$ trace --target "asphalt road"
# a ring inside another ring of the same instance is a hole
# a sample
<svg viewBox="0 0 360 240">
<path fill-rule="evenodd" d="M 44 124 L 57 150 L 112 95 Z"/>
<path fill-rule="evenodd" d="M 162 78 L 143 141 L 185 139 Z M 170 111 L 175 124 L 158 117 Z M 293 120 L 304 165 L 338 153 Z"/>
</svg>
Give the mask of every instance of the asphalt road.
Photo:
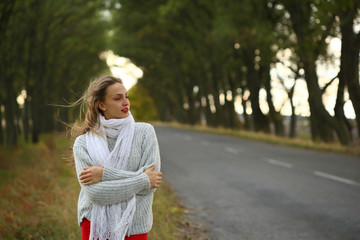
<svg viewBox="0 0 360 240">
<path fill-rule="evenodd" d="M 171 184 L 186 206 L 190 208 L 198 221 L 211 231 L 210 238 L 216 240 L 360 240 L 360 158 L 334 154 L 317 152 L 245 140 L 229 137 L 165 127 L 156 127 L 162 159 L 162 170 L 166 179 Z"/>
</svg>

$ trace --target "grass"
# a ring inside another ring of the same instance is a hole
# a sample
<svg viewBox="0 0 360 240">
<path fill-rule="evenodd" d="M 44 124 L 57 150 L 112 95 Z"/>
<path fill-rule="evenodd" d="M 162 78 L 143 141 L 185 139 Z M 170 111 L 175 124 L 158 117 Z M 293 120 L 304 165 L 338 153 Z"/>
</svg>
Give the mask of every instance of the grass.
<svg viewBox="0 0 360 240">
<path fill-rule="evenodd" d="M 264 133 L 260 132 L 255 133 L 250 131 L 229 129 L 223 128 L 219 128 L 209 127 L 201 125 L 192 125 L 182 124 L 174 122 L 168 123 L 160 123 L 158 122 L 154 125 L 167 126 L 184 129 L 224 135 L 242 138 L 250 140 L 265 142 L 281 145 L 313 150 L 318 151 L 338 153 L 351 155 L 356 156 L 360 156 L 360 141 L 356 141 L 348 146 L 344 146 L 338 143 L 326 143 L 318 141 L 313 141 L 309 138 L 305 137 L 292 139 L 287 137 L 282 137 Z"/>
<path fill-rule="evenodd" d="M 2 197 L 0 203 L 0 235 L 2 239 L 76 239 L 79 233 L 79 229 L 76 225 L 76 204 L 79 187 L 77 183 L 73 178 L 73 170 L 65 165 L 61 152 L 69 145 L 64 137 L 59 137 L 52 135 L 44 135 L 39 144 L 31 144 L 21 143 L 17 149 L 7 150 L 1 149 L 0 167 L 2 172 L 8 173 L 1 176 L 0 194 Z"/>
<path fill-rule="evenodd" d="M 38 144 L 32 144 L 20 143 L 18 148 L 11 150 L 0 149 L 0 201 L 0 239 L 70 239 L 81 239 L 81 230 L 77 223 L 77 201 L 80 188 L 73 169 L 65 163 L 64 152 L 69 154 L 69 143 L 64 136 L 51 134 L 43 136 Z M 156 240 L 164 239 L 168 240 L 183 239 L 194 239 L 184 233 L 185 229 L 191 229 L 193 225 L 188 223 L 185 216 L 186 210 L 180 203 L 179 199 L 171 188 L 165 181 L 155 193 L 153 208 L 154 214 L 154 222 L 153 229 L 149 234 L 149 239 Z"/>
</svg>

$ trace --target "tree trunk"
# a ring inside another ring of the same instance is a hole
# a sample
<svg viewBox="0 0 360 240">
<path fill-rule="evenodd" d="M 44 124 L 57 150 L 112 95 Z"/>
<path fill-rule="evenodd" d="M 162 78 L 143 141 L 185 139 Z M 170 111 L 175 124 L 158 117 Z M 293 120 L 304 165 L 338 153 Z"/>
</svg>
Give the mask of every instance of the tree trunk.
<svg viewBox="0 0 360 240">
<path fill-rule="evenodd" d="M 211 93 L 213 96 L 214 103 L 216 111 L 215 115 L 216 117 L 216 125 L 218 126 L 220 125 L 225 127 L 224 112 L 220 103 L 219 97 L 220 91 L 218 83 L 221 79 L 221 76 L 220 71 L 221 71 L 216 63 L 212 63 L 211 66 L 211 73 L 212 73 L 211 77 L 212 85 L 212 89 Z"/>
<path fill-rule="evenodd" d="M 229 124 L 230 128 L 234 128 L 238 129 L 242 128 L 242 125 L 239 119 L 238 114 L 235 109 L 235 103 L 236 89 L 234 81 L 235 80 L 231 78 L 230 74 L 228 74 L 228 80 L 230 91 L 231 91 L 232 97 L 231 101 L 228 101 L 225 95 L 225 105 L 227 108 L 227 110 L 229 118 Z"/>
<path fill-rule="evenodd" d="M 297 117 L 295 113 L 295 109 L 293 105 L 293 104 L 291 105 L 292 113 L 290 120 L 290 126 L 289 137 L 291 138 L 295 138 L 296 136 L 296 129 Z M 292 103 L 292 100 L 291 101 Z"/>
<path fill-rule="evenodd" d="M 39 141 L 40 129 L 40 109 L 39 111 L 40 105 L 39 107 L 40 103 L 38 93 L 34 95 L 32 90 L 30 90 L 29 93 L 31 97 L 31 103 L 30 101 L 31 108 L 30 106 L 31 111 L 32 121 L 32 141 L 33 143 L 37 143 Z"/>
<path fill-rule="evenodd" d="M 196 124 L 197 120 L 199 119 L 198 115 L 198 111 L 196 108 L 195 104 L 196 100 L 194 98 L 193 85 L 189 83 L 190 81 L 190 79 L 186 79 L 189 81 L 186 81 L 186 91 L 187 101 L 189 108 L 187 111 L 188 112 L 187 117 L 187 123 L 192 125 Z"/>
<path fill-rule="evenodd" d="M 29 140 L 30 133 L 29 118 L 29 109 L 30 105 L 28 99 L 26 98 L 24 103 L 23 112 L 23 126 L 24 138 L 26 142 Z"/>
<path fill-rule="evenodd" d="M 342 81 L 348 86 L 348 90 L 350 98 L 351 99 L 356 116 L 357 129 L 358 137 L 360 137 L 360 96 L 359 73 L 359 60 L 360 38 L 358 34 L 358 42 L 356 42 L 356 36 L 353 30 L 353 18 L 348 18 L 347 21 L 342 18 L 341 21 L 344 20 L 341 24 L 342 41 L 341 50 L 341 66 L 339 78 Z"/>
<path fill-rule="evenodd" d="M 247 85 L 249 89 L 250 93 L 250 97 L 249 98 L 251 102 L 252 113 L 255 130 L 256 131 L 261 131 L 269 133 L 270 132 L 269 123 L 269 122 L 267 118 L 262 112 L 260 108 L 259 100 L 260 82 L 259 75 L 257 71 L 255 70 L 254 65 L 255 53 L 254 55 L 255 50 L 251 50 L 247 51 L 244 51 L 245 63 L 247 67 Z"/>
<path fill-rule="evenodd" d="M 184 81 L 184 77 L 182 74 L 178 74 L 177 77 L 176 81 L 178 90 L 176 96 L 175 94 L 176 100 L 176 105 L 174 114 L 175 119 L 182 123 L 187 123 L 187 118 L 188 114 L 187 110 L 184 109 L 184 96 L 186 96 L 186 91 L 183 86 L 182 81 Z"/>
<path fill-rule="evenodd" d="M 244 128 L 247 130 L 253 131 L 254 130 L 254 126 L 253 121 L 247 113 L 246 111 L 247 107 L 247 101 L 249 101 L 249 99 L 247 99 L 245 100 L 243 95 L 242 94 L 242 99 L 243 115 L 245 123 Z M 246 88 L 242 88 L 242 93 L 244 93 L 245 89 Z"/>
<path fill-rule="evenodd" d="M 296 81 L 296 79 L 294 83 L 294 84 L 291 89 L 288 93 L 288 96 L 290 100 L 291 110 L 292 112 L 290 122 L 290 126 L 289 137 L 291 138 L 295 138 L 296 136 L 296 127 L 297 117 L 295 111 L 295 107 L 293 101 L 293 95 L 295 87 Z"/>
<path fill-rule="evenodd" d="M 15 114 L 16 100 L 12 84 L 12 82 L 9 78 L 4 81 L 4 83 L 6 92 L 5 103 L 5 120 L 6 124 L 5 135 L 5 144 L 8 146 L 15 146 L 17 142 L 17 131 L 15 123 Z"/>
<path fill-rule="evenodd" d="M 318 79 L 316 74 L 316 70 L 315 61 L 312 61 L 313 58 L 308 56 L 299 56 L 303 60 L 305 75 L 305 79 L 307 84 L 309 95 L 309 103 L 311 115 L 311 125 L 313 141 L 314 139 L 315 141 L 318 135 L 322 140 L 327 142 L 332 141 L 332 128 L 336 131 L 338 137 L 341 143 L 345 145 L 350 142 L 350 135 L 348 129 L 341 124 L 336 118 L 331 117 L 329 113 L 326 110 L 322 102 L 322 94 L 320 88 L 318 84 Z"/>
<path fill-rule="evenodd" d="M 205 106 L 206 111 L 205 112 L 207 124 L 208 125 L 212 127 L 217 127 L 218 125 L 217 118 L 216 114 L 212 113 L 211 108 L 211 104 L 209 99 L 208 96 L 205 96 L 206 100 L 206 108 Z"/>
<path fill-rule="evenodd" d="M 43 104 L 41 101 L 43 98 L 42 84 L 44 75 L 42 69 L 45 64 L 44 53 L 42 53 L 40 59 L 40 61 L 38 61 L 36 66 L 34 66 L 35 71 L 34 72 L 34 82 L 33 86 L 29 86 L 29 94 L 31 98 L 30 107 L 31 111 L 32 123 L 32 142 L 36 144 L 39 140 L 39 136 L 41 132 L 42 126 L 41 128 L 42 120 L 42 112 Z"/>
<path fill-rule="evenodd" d="M 233 100 L 228 100 L 227 97 L 227 92 L 230 90 L 232 93 L 232 85 L 228 75 L 226 71 L 223 67 L 222 72 L 223 74 L 219 80 L 220 86 L 223 92 L 224 101 L 222 106 L 221 106 L 223 114 L 223 121 L 222 125 L 226 128 L 233 128 L 233 130 L 236 126 L 235 122 L 236 118 L 236 114 Z"/>
<path fill-rule="evenodd" d="M 345 104 L 344 98 L 345 84 L 346 86 L 345 79 L 342 75 L 342 70 L 340 69 L 339 77 L 339 81 L 337 95 L 335 107 L 334 106 L 335 117 L 340 123 L 341 124 L 348 129 L 351 141 L 352 139 L 352 134 L 351 136 L 352 129 L 351 124 L 350 124 L 345 116 L 344 109 L 344 102 Z"/>
<path fill-rule="evenodd" d="M 217 126 L 216 121 L 216 115 L 211 112 L 210 103 L 209 99 L 208 98 L 209 93 L 212 92 L 211 87 L 211 85 L 209 83 L 211 77 L 209 73 L 208 75 L 208 70 L 204 67 L 205 68 L 201 69 L 201 73 L 199 74 L 203 75 L 199 78 L 199 94 L 200 96 L 205 98 L 206 106 L 202 106 L 204 113 L 206 121 L 206 124 L 209 126 L 215 127 Z"/>
<path fill-rule="evenodd" d="M 272 100 L 271 88 L 271 84 L 270 69 L 267 64 L 267 67 L 264 69 L 263 74 L 265 74 L 265 87 L 267 95 L 267 101 L 269 108 L 269 114 L 270 118 L 274 125 L 275 129 L 275 134 L 278 136 L 284 136 L 284 131 L 283 118 L 280 113 L 276 111 Z"/>
<path fill-rule="evenodd" d="M 22 117 L 22 113 L 16 100 L 16 94 L 14 94 L 15 99 L 14 104 L 14 108 L 15 114 L 14 119 L 15 117 L 15 125 L 17 137 L 18 136 L 22 135 L 22 119 L 21 121 Z"/>
</svg>

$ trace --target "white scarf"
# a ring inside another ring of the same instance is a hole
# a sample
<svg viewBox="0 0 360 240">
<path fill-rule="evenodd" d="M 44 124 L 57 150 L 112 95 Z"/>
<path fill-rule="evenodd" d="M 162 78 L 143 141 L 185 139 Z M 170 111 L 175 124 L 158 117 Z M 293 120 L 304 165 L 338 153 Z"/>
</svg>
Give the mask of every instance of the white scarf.
<svg viewBox="0 0 360 240">
<path fill-rule="evenodd" d="M 93 161 L 95 166 L 107 166 L 122 170 L 126 169 L 134 135 L 135 123 L 133 117 L 129 111 L 129 116 L 122 119 L 112 119 L 106 120 L 103 115 L 100 114 L 100 124 L 97 125 L 96 133 L 89 131 L 86 135 L 87 148 L 90 156 Z M 135 212 L 136 208 L 136 198 L 135 194 L 131 199 L 112 205 L 101 206 L 96 204 L 93 204 L 91 215 L 91 224 L 90 239 L 107 240 L 123 240 L 130 230 Z M 117 138 L 114 148 L 110 153 L 108 146 L 106 135 L 112 138 Z"/>
</svg>

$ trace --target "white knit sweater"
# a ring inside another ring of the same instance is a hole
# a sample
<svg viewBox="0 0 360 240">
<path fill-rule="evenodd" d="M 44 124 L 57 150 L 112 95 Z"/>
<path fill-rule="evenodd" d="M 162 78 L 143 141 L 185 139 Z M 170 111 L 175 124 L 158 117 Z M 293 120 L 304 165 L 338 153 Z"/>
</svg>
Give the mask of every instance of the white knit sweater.
<svg viewBox="0 0 360 240">
<path fill-rule="evenodd" d="M 160 171 L 160 156 L 158 144 L 154 128 L 150 124 L 144 123 L 135 123 L 135 131 L 132 146 L 126 171 L 109 167 L 105 167 L 103 172 L 102 181 L 85 187 L 82 183 L 78 201 L 78 222 L 80 226 L 83 218 L 91 219 L 91 215 L 92 203 L 103 205 L 109 205 L 117 203 L 129 198 L 136 194 L 136 210 L 130 235 L 146 233 L 151 230 L 153 220 L 152 211 L 153 194 L 156 189 L 150 189 L 150 183 L 148 178 L 144 171 L 149 165 L 153 164 L 157 165 L 155 171 Z M 84 167 L 89 167 L 94 165 L 88 153 L 86 145 L 86 139 L 85 135 L 80 135 L 75 141 L 73 148 L 77 176 L 82 172 Z M 108 138 L 108 144 L 110 152 L 114 147 L 117 138 Z"/>
</svg>

